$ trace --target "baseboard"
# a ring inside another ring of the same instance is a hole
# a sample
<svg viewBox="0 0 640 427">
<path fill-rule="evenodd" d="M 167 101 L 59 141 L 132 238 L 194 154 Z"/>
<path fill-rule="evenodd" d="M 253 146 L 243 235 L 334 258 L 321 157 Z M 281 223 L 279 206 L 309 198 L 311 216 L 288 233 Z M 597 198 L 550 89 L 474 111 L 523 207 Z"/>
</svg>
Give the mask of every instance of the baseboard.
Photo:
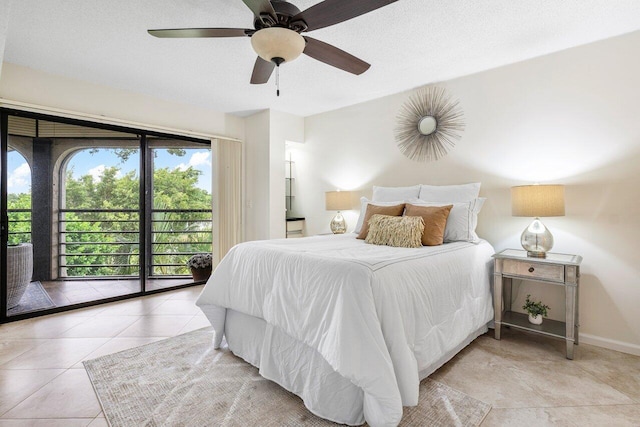
<svg viewBox="0 0 640 427">
<path fill-rule="evenodd" d="M 640 356 L 640 345 L 609 339 L 589 334 L 580 333 L 579 338 L 580 336 L 579 342 L 582 343 L 592 345 L 617 351 L 638 356 Z M 494 329 L 493 320 L 488 325 L 490 329 Z"/>
<path fill-rule="evenodd" d="M 640 345 L 633 344 L 601 337 L 593 335 L 581 333 L 579 334 L 580 340 L 579 342 L 609 349 L 634 355 L 640 356 Z"/>
</svg>

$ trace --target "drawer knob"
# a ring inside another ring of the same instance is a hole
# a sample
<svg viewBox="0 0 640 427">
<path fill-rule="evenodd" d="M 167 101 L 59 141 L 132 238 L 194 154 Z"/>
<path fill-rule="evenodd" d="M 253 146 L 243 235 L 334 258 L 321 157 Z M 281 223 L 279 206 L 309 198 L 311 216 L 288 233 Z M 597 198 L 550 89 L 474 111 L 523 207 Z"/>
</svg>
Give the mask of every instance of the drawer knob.
<svg viewBox="0 0 640 427">
<path fill-rule="evenodd" d="M 528 270 L 530 273 L 534 272 L 535 268 L 534 270 L 534 267 L 531 266 Z"/>
</svg>

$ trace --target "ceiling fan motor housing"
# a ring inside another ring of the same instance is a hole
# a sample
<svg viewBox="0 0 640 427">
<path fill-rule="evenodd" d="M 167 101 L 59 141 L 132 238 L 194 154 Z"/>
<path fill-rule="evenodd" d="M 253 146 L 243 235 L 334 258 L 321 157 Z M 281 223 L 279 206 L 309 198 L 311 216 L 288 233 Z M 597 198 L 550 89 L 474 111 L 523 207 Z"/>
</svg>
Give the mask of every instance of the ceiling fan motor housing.
<svg viewBox="0 0 640 427">
<path fill-rule="evenodd" d="M 261 13 L 254 22 L 254 28 L 257 30 L 264 28 L 277 26 L 291 29 L 299 33 L 304 31 L 307 27 L 305 21 L 297 20 L 292 23 L 291 18 L 299 14 L 300 10 L 295 5 L 283 0 L 272 0 L 271 4 L 276 14 L 275 17 L 267 13 Z"/>
</svg>

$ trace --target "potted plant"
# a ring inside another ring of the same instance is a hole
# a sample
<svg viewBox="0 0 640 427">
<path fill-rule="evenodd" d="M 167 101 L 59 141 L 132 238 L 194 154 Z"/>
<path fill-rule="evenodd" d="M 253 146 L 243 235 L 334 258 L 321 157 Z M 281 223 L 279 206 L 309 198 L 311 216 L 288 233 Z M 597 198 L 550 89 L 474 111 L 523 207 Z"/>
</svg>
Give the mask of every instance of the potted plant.
<svg viewBox="0 0 640 427">
<path fill-rule="evenodd" d="M 528 318 L 529 322 L 533 324 L 540 325 L 543 320 L 543 316 L 547 316 L 547 311 L 551 308 L 540 301 L 536 302 L 530 300 L 531 295 L 529 293 L 526 298 L 525 303 L 522 308 L 528 313 Z"/>
<path fill-rule="evenodd" d="M 190 257 L 188 261 L 187 260 L 187 265 L 190 269 L 194 282 L 199 282 L 206 281 L 210 276 L 212 272 L 212 255 L 207 253 L 206 254 L 196 254 Z"/>
</svg>

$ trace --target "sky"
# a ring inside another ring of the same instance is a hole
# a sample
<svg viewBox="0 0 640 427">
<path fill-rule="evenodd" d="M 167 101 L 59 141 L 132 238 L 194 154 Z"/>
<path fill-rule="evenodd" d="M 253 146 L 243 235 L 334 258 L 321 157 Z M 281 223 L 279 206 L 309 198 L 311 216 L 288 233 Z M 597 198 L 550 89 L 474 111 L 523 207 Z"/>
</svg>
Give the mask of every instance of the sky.
<svg viewBox="0 0 640 427">
<path fill-rule="evenodd" d="M 135 153 L 124 163 L 111 151 L 104 149 L 99 149 L 97 153 L 92 154 L 87 150 L 83 150 L 73 155 L 68 164 L 67 168 L 72 168 L 74 179 L 88 174 L 93 176 L 94 181 L 99 181 L 103 170 L 107 167 L 116 166 L 120 168 L 122 174 L 139 169 L 139 156 Z M 155 149 L 157 155 L 153 161 L 156 168 L 168 167 L 172 169 L 179 168 L 185 170 L 190 166 L 202 172 L 198 182 L 199 187 L 211 193 L 211 151 L 207 149 L 185 149 L 186 155 L 182 157 L 169 154 L 166 149 Z M 31 170 L 24 157 L 16 151 L 10 151 L 8 155 L 7 169 L 8 173 L 8 180 L 7 184 L 8 192 L 16 194 L 30 192 L 31 182 Z"/>
</svg>

